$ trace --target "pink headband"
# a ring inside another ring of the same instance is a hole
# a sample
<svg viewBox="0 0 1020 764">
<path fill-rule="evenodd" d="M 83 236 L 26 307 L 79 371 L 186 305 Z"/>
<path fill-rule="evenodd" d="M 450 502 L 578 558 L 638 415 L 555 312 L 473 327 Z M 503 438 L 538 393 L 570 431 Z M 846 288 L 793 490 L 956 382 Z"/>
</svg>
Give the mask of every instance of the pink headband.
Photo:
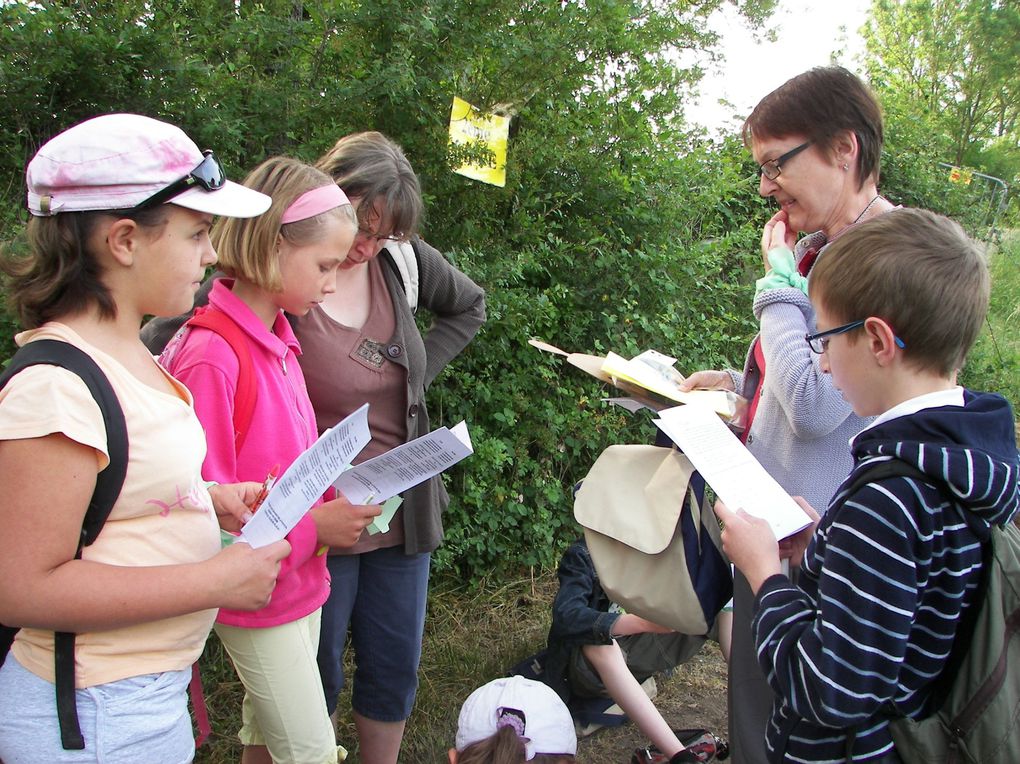
<svg viewBox="0 0 1020 764">
<path fill-rule="evenodd" d="M 284 212 L 280 224 L 285 224 L 307 219 L 344 205 L 349 205 L 350 201 L 344 192 L 335 184 L 331 184 L 308 191 L 297 198 Z"/>
</svg>

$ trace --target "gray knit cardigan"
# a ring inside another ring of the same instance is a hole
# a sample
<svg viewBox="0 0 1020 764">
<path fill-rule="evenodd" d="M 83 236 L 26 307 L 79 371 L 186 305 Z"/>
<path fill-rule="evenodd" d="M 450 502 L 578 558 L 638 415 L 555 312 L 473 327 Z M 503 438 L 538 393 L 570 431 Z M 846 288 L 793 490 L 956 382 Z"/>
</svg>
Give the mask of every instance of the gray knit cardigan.
<svg viewBox="0 0 1020 764">
<path fill-rule="evenodd" d="M 849 440 L 866 427 L 871 419 L 857 416 L 820 366 L 821 356 L 812 352 L 803 337 L 816 330 L 816 318 L 807 295 L 793 287 L 762 291 L 754 300 L 753 311 L 760 324 L 760 332 L 754 341 L 760 341 L 766 365 L 764 386 L 746 443 L 749 450 L 788 493 L 803 496 L 820 514 L 852 467 Z M 747 353 L 743 373 L 728 370 L 736 390 L 751 399 L 760 376 L 753 359 L 753 341 Z M 798 264 L 808 250 L 824 242 L 824 237 L 817 233 L 802 238 L 795 246 L 795 259 Z M 818 257 L 823 257 L 826 247 L 822 245 Z"/>
</svg>

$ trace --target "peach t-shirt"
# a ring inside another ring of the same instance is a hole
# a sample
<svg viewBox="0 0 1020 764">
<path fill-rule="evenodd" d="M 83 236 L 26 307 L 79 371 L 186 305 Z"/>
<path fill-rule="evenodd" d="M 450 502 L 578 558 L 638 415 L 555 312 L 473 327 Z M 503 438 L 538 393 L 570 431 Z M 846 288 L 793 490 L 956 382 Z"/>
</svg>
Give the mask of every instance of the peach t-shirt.
<svg viewBox="0 0 1020 764">
<path fill-rule="evenodd" d="M 167 375 L 178 395 L 161 392 L 143 384 L 114 359 L 90 345 L 66 325 L 52 323 L 17 336 L 19 346 L 32 339 L 49 338 L 67 341 L 88 352 L 108 377 L 124 411 L 128 431 L 129 457 L 124 487 L 97 541 L 83 549 L 83 559 L 119 566 L 152 566 L 199 562 L 214 556 L 220 549 L 218 525 L 210 497 L 200 474 L 206 448 L 204 434 L 194 413 L 190 393 Z M 76 685 L 81 688 L 143 674 L 186 668 L 198 658 L 216 615 L 216 610 L 205 611 L 107 631 L 76 635 Z M 108 464 L 105 429 L 99 408 L 83 382 L 71 371 L 41 364 L 21 371 L 0 392 L 0 440 L 41 437 L 58 432 L 79 443 L 95 448 L 98 467 Z M 53 632 L 22 628 L 11 650 L 21 665 L 41 677 L 53 682 Z"/>
</svg>

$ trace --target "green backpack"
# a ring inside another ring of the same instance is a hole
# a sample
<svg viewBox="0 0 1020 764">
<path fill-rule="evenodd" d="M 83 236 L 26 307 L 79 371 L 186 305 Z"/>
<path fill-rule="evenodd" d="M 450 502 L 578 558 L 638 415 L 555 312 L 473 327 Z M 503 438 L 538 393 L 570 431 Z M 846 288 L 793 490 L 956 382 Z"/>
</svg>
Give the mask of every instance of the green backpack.
<svg viewBox="0 0 1020 764">
<path fill-rule="evenodd" d="M 885 709 L 892 718 L 890 728 L 897 752 L 905 764 L 1020 764 L 1020 529 L 1009 522 L 1005 527 L 993 527 L 990 540 L 984 544 L 984 561 L 979 598 L 959 626 L 951 655 L 932 692 L 932 714 L 922 719 L 907 719 L 892 704 Z M 872 467 L 855 481 L 855 485 L 894 475 L 911 476 L 930 484 L 931 479 L 905 462 L 894 460 Z"/>
</svg>

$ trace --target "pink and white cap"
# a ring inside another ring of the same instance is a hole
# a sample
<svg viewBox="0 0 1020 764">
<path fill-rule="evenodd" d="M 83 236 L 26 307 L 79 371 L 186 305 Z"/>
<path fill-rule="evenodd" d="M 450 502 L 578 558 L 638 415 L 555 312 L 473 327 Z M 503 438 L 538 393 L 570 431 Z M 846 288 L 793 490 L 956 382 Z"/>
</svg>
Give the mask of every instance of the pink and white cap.
<svg viewBox="0 0 1020 764">
<path fill-rule="evenodd" d="M 455 742 L 456 751 L 462 751 L 468 746 L 492 736 L 500 727 L 507 726 L 513 728 L 525 743 L 527 761 L 539 754 L 575 755 L 577 746 L 574 724 L 569 711 L 556 692 L 543 683 L 516 676 L 494 680 L 476 689 L 465 701 L 460 712 Z"/>
<path fill-rule="evenodd" d="M 204 156 L 197 146 L 180 128 L 146 116 L 122 113 L 99 116 L 78 124 L 59 134 L 41 147 L 29 164 L 26 172 L 28 209 L 34 215 L 44 217 L 64 212 L 132 209 L 161 190 L 187 176 L 203 161 Z M 210 192 L 196 185 L 167 201 L 200 212 L 231 217 L 254 217 L 266 211 L 271 203 L 269 196 L 226 180 L 222 187 Z"/>
</svg>

